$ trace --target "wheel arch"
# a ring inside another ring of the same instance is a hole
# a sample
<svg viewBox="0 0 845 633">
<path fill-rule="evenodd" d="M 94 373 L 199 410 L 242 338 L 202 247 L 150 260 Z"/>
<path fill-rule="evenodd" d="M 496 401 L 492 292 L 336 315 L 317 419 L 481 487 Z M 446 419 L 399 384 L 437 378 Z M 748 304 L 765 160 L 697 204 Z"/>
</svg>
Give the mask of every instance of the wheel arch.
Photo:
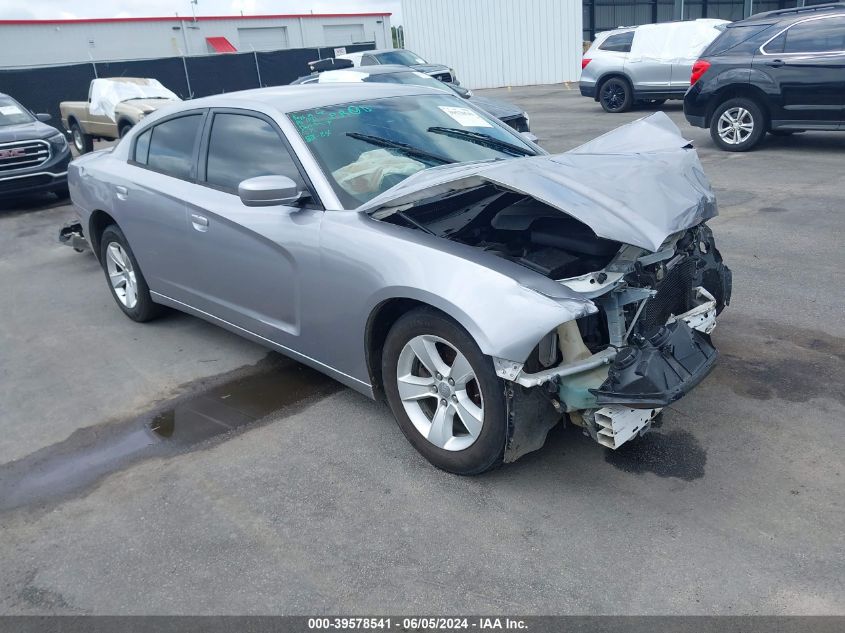
<svg viewBox="0 0 845 633">
<path fill-rule="evenodd" d="M 615 71 L 609 71 L 599 77 L 596 81 L 596 94 L 594 99 L 597 103 L 600 99 L 600 92 L 604 83 L 610 79 L 617 78 L 621 79 L 627 83 L 629 88 L 632 92 L 632 98 L 634 89 L 632 80 L 622 71 Z"/>
<path fill-rule="evenodd" d="M 365 349 L 367 368 L 375 397 L 384 400 L 383 379 L 381 369 L 383 348 L 388 334 L 393 325 L 403 316 L 414 309 L 421 308 L 430 309 L 461 326 L 476 342 L 483 351 L 484 345 L 478 338 L 478 329 L 465 322 L 467 319 L 466 315 L 457 316 L 449 311 L 430 302 L 415 298 L 397 296 L 383 300 L 371 310 L 366 323 L 365 338 Z"/>
<path fill-rule="evenodd" d="M 99 210 L 92 211 L 88 224 L 88 234 L 89 242 L 96 258 L 100 260 L 100 240 L 105 229 L 111 225 L 119 226 L 111 214 L 103 210 Z"/>
<path fill-rule="evenodd" d="M 721 89 L 716 93 L 715 98 L 710 99 L 705 115 L 705 124 L 708 128 L 711 124 L 713 115 L 717 108 L 730 99 L 739 98 L 747 98 L 753 100 L 760 108 L 765 118 L 766 130 L 769 128 L 771 119 L 770 111 L 767 104 L 767 100 L 765 92 L 758 87 L 752 84 L 732 84 Z"/>
<path fill-rule="evenodd" d="M 67 130 L 70 132 L 74 124 L 80 125 L 76 116 L 72 113 L 67 115 L 66 122 L 67 120 Z"/>
<path fill-rule="evenodd" d="M 118 136 L 120 136 L 120 131 L 122 127 L 127 126 L 131 129 L 135 124 L 131 119 L 125 116 L 122 116 L 118 119 L 117 124 Z"/>
</svg>

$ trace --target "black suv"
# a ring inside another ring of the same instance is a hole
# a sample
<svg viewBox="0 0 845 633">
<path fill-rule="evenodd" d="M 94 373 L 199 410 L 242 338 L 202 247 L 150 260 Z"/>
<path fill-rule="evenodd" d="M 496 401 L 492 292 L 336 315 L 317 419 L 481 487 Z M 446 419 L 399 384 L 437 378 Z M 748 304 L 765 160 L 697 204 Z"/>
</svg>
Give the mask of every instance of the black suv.
<svg viewBox="0 0 845 633">
<path fill-rule="evenodd" d="M 731 24 L 702 54 L 693 67 L 690 88 L 685 95 L 684 114 L 693 126 L 709 127 L 714 141 L 722 150 L 745 151 L 755 146 L 766 132 L 777 136 L 808 130 L 845 130 L 845 2 L 762 13 Z"/>
</svg>

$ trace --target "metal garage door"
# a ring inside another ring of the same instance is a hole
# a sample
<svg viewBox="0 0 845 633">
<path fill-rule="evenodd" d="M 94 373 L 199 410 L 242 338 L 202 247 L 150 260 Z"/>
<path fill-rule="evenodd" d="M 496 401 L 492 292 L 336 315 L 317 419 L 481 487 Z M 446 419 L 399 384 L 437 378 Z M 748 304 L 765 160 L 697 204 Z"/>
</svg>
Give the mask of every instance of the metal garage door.
<svg viewBox="0 0 845 633">
<path fill-rule="evenodd" d="M 285 49 L 289 48 L 286 27 L 254 27 L 252 28 L 238 28 L 239 48 L 240 52 L 257 51 L 267 51 Z"/>
<path fill-rule="evenodd" d="M 364 41 L 364 29 L 363 24 L 346 24 L 342 25 L 323 25 L 324 37 L 324 42 L 326 46 L 341 45 Z"/>
</svg>

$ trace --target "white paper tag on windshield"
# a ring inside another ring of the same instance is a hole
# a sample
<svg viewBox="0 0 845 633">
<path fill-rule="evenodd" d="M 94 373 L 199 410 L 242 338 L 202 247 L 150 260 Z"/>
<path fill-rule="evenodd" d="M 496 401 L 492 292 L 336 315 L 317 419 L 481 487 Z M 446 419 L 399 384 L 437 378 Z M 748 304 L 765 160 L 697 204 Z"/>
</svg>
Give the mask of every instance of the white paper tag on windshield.
<svg viewBox="0 0 845 633">
<path fill-rule="evenodd" d="M 467 108 L 447 106 L 438 106 L 442 111 L 459 124 L 464 127 L 493 127 L 490 123 L 486 121 L 475 112 Z"/>
<path fill-rule="evenodd" d="M 0 114 L 8 116 L 10 115 L 21 114 L 22 110 L 18 106 L 14 105 L 9 105 L 7 106 L 0 106 Z"/>
</svg>

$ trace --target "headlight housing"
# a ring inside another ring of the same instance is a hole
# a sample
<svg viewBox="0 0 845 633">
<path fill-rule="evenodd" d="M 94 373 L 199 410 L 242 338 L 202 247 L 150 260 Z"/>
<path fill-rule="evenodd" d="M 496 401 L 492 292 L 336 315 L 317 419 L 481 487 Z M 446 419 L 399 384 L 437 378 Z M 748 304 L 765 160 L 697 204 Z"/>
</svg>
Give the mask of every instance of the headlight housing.
<svg viewBox="0 0 845 633">
<path fill-rule="evenodd" d="M 59 132 L 54 135 L 48 138 L 47 140 L 50 144 L 54 152 L 58 154 L 61 153 L 67 149 L 68 145 L 66 137 L 63 133 Z"/>
</svg>

